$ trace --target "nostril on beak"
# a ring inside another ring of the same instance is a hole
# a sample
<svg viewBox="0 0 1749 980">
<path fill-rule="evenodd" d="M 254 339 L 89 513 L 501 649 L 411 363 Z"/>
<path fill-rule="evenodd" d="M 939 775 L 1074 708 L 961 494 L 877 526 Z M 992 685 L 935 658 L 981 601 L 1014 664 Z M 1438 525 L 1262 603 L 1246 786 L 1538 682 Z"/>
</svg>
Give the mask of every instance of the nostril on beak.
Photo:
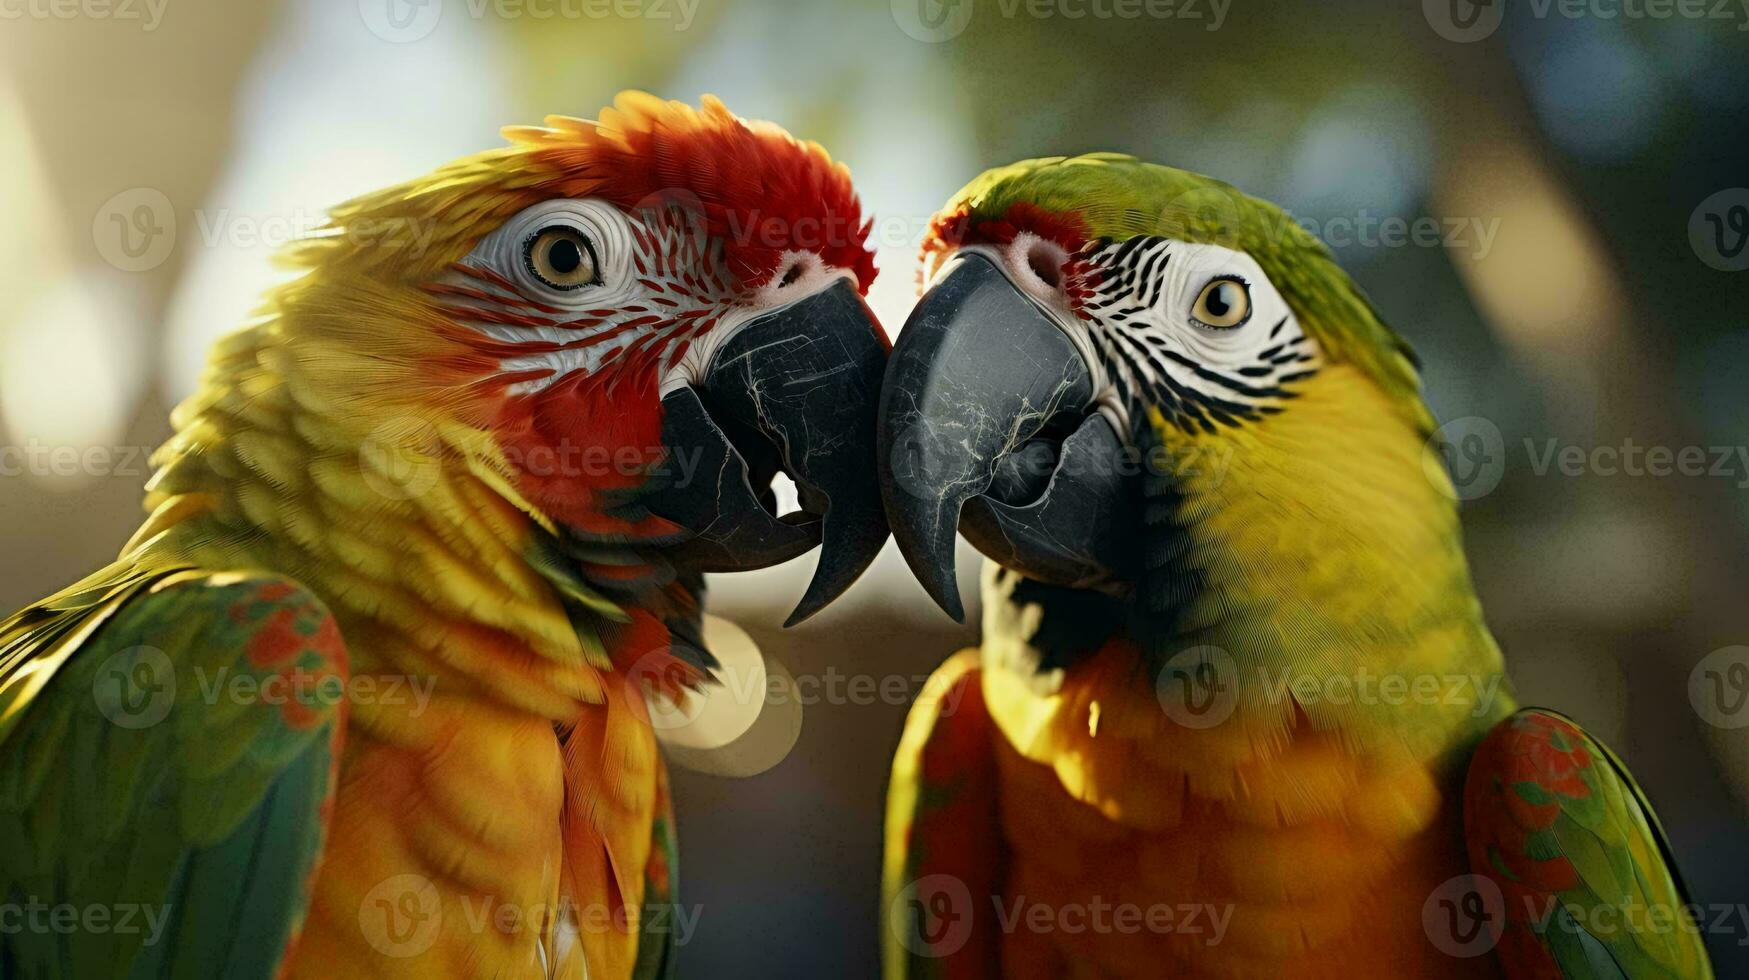
<svg viewBox="0 0 1749 980">
<path fill-rule="evenodd" d="M 1025 258 L 1028 269 L 1045 285 L 1053 290 L 1061 289 L 1063 285 L 1063 268 L 1067 255 L 1061 248 L 1043 239 L 1035 239 L 1028 247 Z"/>
<path fill-rule="evenodd" d="M 780 277 L 778 285 L 780 289 L 794 285 L 802 276 L 804 272 L 803 262 L 795 261 L 789 264 Z"/>
<path fill-rule="evenodd" d="M 1014 284 L 1037 301 L 1048 303 L 1060 302 L 1067 285 L 1067 264 L 1070 257 L 1068 251 L 1059 243 L 1031 232 L 1021 232 L 1004 248 L 1003 261 Z"/>
</svg>

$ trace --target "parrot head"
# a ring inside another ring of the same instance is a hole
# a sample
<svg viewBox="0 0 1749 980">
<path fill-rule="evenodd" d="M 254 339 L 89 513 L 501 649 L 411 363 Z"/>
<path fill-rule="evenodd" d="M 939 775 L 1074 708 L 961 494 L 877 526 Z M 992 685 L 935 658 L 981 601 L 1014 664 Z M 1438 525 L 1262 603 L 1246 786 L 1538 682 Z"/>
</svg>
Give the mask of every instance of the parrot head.
<svg viewBox="0 0 1749 980">
<path fill-rule="evenodd" d="M 1209 178 L 1112 154 L 1027 161 L 985 172 L 960 191 L 935 218 L 924 251 L 924 293 L 892 353 L 882 398 L 882 485 L 894 537 L 925 588 L 956 619 L 963 615 L 954 578 L 953 541 L 957 529 L 991 560 L 1034 583 L 1128 598 L 1143 590 L 1154 606 L 1181 610 L 1205 577 L 1237 566 L 1264 567 L 1283 530 L 1282 512 L 1330 498 L 1351 506 L 1401 478 L 1432 492 L 1419 463 L 1430 421 L 1421 403 L 1414 359 L 1318 241 L 1279 209 Z M 1297 517 L 1340 526 L 1339 515 L 1307 513 Z"/>
<path fill-rule="evenodd" d="M 423 178 L 355 200 L 333 211 L 329 228 L 294 251 L 291 261 L 308 273 L 278 294 L 280 374 L 296 378 L 296 391 L 366 447 L 365 462 L 406 469 L 460 467 L 483 478 L 589 563 L 591 585 L 648 575 L 653 565 L 669 576 L 752 569 L 782 562 L 824 543 L 817 572 L 791 621 L 818 611 L 865 569 L 886 537 L 873 456 L 876 398 L 890 342 L 862 300 L 875 274 L 865 221 L 847 171 L 815 143 L 800 142 L 772 124 L 745 121 L 708 96 L 700 108 L 627 92 L 593 120 L 549 116 L 544 126 L 506 129 L 510 145 L 453 162 Z M 801 511 L 780 516 L 770 485 L 781 471 L 796 483 Z"/>
</svg>

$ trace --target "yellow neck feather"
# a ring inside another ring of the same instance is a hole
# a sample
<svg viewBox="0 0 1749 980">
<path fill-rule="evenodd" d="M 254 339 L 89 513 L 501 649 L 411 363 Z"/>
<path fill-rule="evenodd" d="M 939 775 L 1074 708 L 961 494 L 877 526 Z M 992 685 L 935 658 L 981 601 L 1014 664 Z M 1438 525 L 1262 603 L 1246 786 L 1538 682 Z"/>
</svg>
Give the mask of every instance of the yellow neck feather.
<svg viewBox="0 0 1749 980">
<path fill-rule="evenodd" d="M 361 438 L 349 425 L 307 407 L 295 380 L 273 369 L 276 333 L 271 324 L 227 338 L 217 348 L 203 389 L 175 412 L 176 435 L 153 457 L 159 470 L 148 488 L 149 517 L 127 549 L 145 560 L 186 562 L 217 570 L 258 569 L 293 577 L 320 595 L 342 622 L 356 672 L 389 672 L 442 680 L 451 689 L 476 689 L 498 701 L 568 721 L 579 701 L 600 702 L 602 678 L 554 590 L 525 557 L 535 522 L 505 494 L 513 492 L 463 463 L 442 433 L 410 418 L 391 420 Z"/>
<path fill-rule="evenodd" d="M 1240 714 L 1262 730 L 1284 732 L 1298 709 L 1319 729 L 1338 728 L 1362 739 L 1383 732 L 1424 734 L 1435 751 L 1457 730 L 1473 730 L 1509 708 L 1501 658 L 1482 618 L 1463 552 L 1453 493 L 1414 416 L 1345 363 L 1326 366 L 1280 414 L 1211 435 L 1162 432 L 1172 458 L 1193 460 L 1176 481 L 1183 500 L 1178 522 L 1190 536 L 1190 564 L 1202 571 L 1203 588 L 1182 612 L 1171 652 L 1206 644 L 1227 651 L 1241 675 Z"/>
</svg>

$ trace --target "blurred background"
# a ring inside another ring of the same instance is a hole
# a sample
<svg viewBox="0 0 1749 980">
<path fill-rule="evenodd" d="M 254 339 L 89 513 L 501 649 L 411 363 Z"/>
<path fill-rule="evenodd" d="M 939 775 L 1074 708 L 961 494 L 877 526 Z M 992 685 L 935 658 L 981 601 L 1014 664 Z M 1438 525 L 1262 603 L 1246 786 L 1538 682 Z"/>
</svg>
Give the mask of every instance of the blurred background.
<svg viewBox="0 0 1749 980">
<path fill-rule="evenodd" d="M 324 206 L 499 142 L 497 128 L 554 113 L 590 116 L 624 86 L 694 101 L 704 91 L 824 144 L 853 167 L 881 247 L 875 309 L 896 330 L 913 295 L 912 259 L 929 213 L 977 170 L 1025 156 L 1113 149 L 1215 175 L 1284 206 L 1322 236 L 1426 362 L 1429 399 L 1451 434 L 1475 576 L 1524 701 L 1560 707 L 1615 746 L 1658 804 L 1697 902 L 1749 903 L 1749 665 L 1749 579 L 1749 19 L 1749 5 L 1656 17 L 1635 6 L 1239 0 L 537 0 L 0 0 L 0 210 L 13 230 L 0 243 L 0 601 L 9 612 L 110 559 L 138 521 L 145 452 L 167 435 L 169 407 L 192 390 L 207 343 L 239 324 L 275 273 L 267 259 L 278 245 L 318 225 Z M 677 774 L 685 901 L 703 913 L 682 952 L 685 975 L 875 977 L 879 829 L 887 766 L 907 704 L 935 664 L 974 636 L 936 612 L 890 550 L 841 603 L 794 632 L 778 630 L 813 563 L 713 581 L 712 610 L 740 623 L 796 680 L 805 702 L 799 742 L 751 779 Z M 1721 977 L 1749 975 L 1749 925 L 1709 936 Z M 1705 449 L 1705 472 L 1675 472 L 1631 448 Z M 1547 458 L 1571 446 L 1590 462 L 1569 470 Z M 965 553 L 963 583 L 974 593 L 976 557 Z"/>
</svg>

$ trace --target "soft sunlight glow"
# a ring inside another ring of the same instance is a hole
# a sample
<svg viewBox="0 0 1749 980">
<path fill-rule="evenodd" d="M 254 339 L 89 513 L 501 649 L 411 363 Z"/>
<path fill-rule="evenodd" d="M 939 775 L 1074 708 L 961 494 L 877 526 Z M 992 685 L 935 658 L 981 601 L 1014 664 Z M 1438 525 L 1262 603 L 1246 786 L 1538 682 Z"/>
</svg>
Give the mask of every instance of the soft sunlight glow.
<svg viewBox="0 0 1749 980">
<path fill-rule="evenodd" d="M 664 745 L 697 749 L 721 748 L 736 740 L 753 726 L 763 706 L 768 683 L 765 660 L 756 643 L 743 629 L 721 617 L 705 614 L 702 627 L 706 645 L 718 660 L 717 683 L 690 695 L 682 706 L 658 697 L 649 699 L 652 727 Z"/>
<path fill-rule="evenodd" d="M 659 699 L 650 702 L 651 725 L 671 766 L 722 777 L 745 778 L 767 771 L 786 759 L 798 741 L 803 723 L 803 707 L 792 677 L 778 660 L 767 658 L 743 629 L 721 617 L 705 614 L 703 621 L 703 640 L 718 659 L 717 682 L 690 696 L 685 707 L 674 707 Z"/>
<path fill-rule="evenodd" d="M 47 204 L 54 199 L 42 169 L 39 153 L 21 106 L 4 78 L 0 76 L 0 158 L 6 161 L 7 180 L 0 182 L 0 213 L 4 213 L 11 233 L 0 236 L 0 331 L 4 330 L 50 276 L 50 269 L 64 261 L 64 250 L 55 235 L 55 228 Z"/>
<path fill-rule="evenodd" d="M 1532 355 L 1599 347 L 1609 332 L 1620 328 L 1620 313 L 1628 304 L 1613 279 L 1603 247 L 1587 220 L 1548 172 L 1519 147 L 1499 144 L 1479 149 L 1454 162 L 1435 199 L 1436 214 L 1496 217 L 1500 231 L 1490 253 L 1484 259 L 1452 263 L 1489 320 L 1512 346 Z"/>
<path fill-rule="evenodd" d="M 27 451 L 28 471 L 58 486 L 72 485 L 89 468 L 86 449 L 114 444 L 121 437 L 143 383 L 140 322 L 121 275 L 105 267 L 69 271 L 67 243 L 61 239 L 48 203 L 53 199 L 26 119 L 8 87 L 0 86 L 0 158 L 7 160 L 8 180 L 0 184 L 0 213 L 6 214 L 12 233 L 0 237 L 0 422 L 7 444 Z"/>
<path fill-rule="evenodd" d="M 62 456 L 41 456 L 48 462 L 27 467 L 34 475 L 62 480 L 89 474 L 85 463 L 62 463 L 76 451 L 83 460 L 86 449 L 113 446 L 123 433 L 141 384 L 139 335 L 127 296 L 97 273 L 65 274 L 10 325 L 0 348 L 0 408 L 10 444 Z"/>
<path fill-rule="evenodd" d="M 189 260 L 167 313 L 164 381 L 166 398 L 177 402 L 195 388 L 211 341 L 242 326 L 259 304 L 263 292 L 286 275 L 271 265 L 272 254 L 290 239 L 308 234 L 320 224 L 326 209 L 355 195 L 408 179 L 455 157 L 500 144 L 498 108 L 509 100 L 500 90 L 489 37 L 458 17 L 444 18 L 433 33 L 416 44 L 384 44 L 351 18 L 337 17 L 313 4 L 286 7 L 287 22 L 262 55 L 240 96 L 238 153 L 208 199 L 195 214 L 181 216 L 178 233 Z"/>
</svg>

